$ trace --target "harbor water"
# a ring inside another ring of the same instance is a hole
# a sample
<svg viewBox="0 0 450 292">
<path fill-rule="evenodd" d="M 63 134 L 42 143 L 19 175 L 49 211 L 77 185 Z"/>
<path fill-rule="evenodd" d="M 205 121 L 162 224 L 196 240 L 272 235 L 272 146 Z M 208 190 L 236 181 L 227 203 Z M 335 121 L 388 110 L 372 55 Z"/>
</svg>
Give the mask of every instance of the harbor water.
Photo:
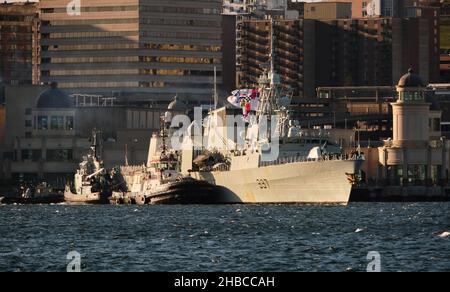
<svg viewBox="0 0 450 292">
<path fill-rule="evenodd" d="M 450 203 L 353 203 L 348 206 L 253 205 L 185 206 L 134 206 L 12 205 L 0 205 L 0 271 L 66 271 L 69 262 L 67 254 L 74 251 L 81 254 L 81 271 L 323 271 L 365 271 L 370 261 L 366 258 L 369 252 L 379 252 L 382 271 L 450 271 L 450 237 L 442 236 L 443 232 L 450 231 Z"/>
</svg>

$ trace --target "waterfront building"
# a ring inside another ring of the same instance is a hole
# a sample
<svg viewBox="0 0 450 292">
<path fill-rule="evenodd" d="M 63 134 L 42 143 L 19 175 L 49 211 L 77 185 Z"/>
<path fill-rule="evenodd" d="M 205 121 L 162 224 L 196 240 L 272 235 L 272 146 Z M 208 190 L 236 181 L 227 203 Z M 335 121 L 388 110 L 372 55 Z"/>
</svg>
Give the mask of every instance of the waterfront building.
<svg viewBox="0 0 450 292">
<path fill-rule="evenodd" d="M 449 143 L 441 134 L 441 111 L 437 107 L 421 78 L 410 70 L 408 74 L 404 75 L 399 81 L 397 86 L 398 98 L 396 102 L 392 103 L 393 113 L 393 139 L 386 140 L 384 146 L 379 148 L 379 162 L 381 166 L 381 177 L 388 186 L 401 187 L 408 187 L 410 195 L 414 187 L 429 187 L 446 184 L 448 180 L 449 158 Z"/>
<path fill-rule="evenodd" d="M 183 1 L 179 0 L 83 0 L 80 15 L 70 15 L 66 13 L 67 0 L 41 0 L 40 5 L 41 20 L 42 81 L 47 83 L 56 82 L 69 93 L 80 93 L 97 94 L 116 97 L 119 103 L 128 102 L 150 104 L 170 101 L 175 94 L 187 101 L 210 101 L 214 82 L 214 68 L 216 68 L 218 84 L 220 88 L 222 77 L 222 59 L 221 22 L 222 0 Z"/>
<path fill-rule="evenodd" d="M 71 178 L 83 156 L 89 153 L 90 145 L 89 141 L 93 129 L 101 130 L 103 139 L 103 149 L 102 158 L 106 167 L 111 168 L 115 166 L 125 164 L 126 159 L 131 165 L 140 165 L 146 162 L 150 138 L 160 127 L 160 117 L 168 110 L 164 108 L 145 108 L 133 106 L 122 106 L 111 104 L 111 100 L 96 96 L 70 96 L 53 82 L 52 87 L 44 86 L 6 86 L 6 104 L 5 131 L 4 136 L 0 143 L 0 150 L 3 160 L 1 165 L 0 178 L 18 180 L 44 180 L 61 183 L 66 178 Z M 2 112 L 0 107 L 0 126 Z M 175 103 L 172 107 L 179 108 Z"/>
</svg>

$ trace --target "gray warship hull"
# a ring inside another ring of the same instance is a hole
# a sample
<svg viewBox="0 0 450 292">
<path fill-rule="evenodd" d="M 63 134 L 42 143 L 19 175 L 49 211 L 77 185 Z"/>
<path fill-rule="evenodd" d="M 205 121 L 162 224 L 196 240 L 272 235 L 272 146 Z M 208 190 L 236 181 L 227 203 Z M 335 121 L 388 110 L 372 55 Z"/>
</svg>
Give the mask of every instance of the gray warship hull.
<svg viewBox="0 0 450 292">
<path fill-rule="evenodd" d="M 204 172 L 192 172 L 191 176 L 196 179 L 203 180 L 222 188 L 221 195 L 216 197 L 218 203 L 287 203 L 310 204 L 335 204 L 348 205 L 354 176 L 361 166 L 362 160 L 331 160 L 329 161 L 297 162 L 235 170 Z"/>
</svg>

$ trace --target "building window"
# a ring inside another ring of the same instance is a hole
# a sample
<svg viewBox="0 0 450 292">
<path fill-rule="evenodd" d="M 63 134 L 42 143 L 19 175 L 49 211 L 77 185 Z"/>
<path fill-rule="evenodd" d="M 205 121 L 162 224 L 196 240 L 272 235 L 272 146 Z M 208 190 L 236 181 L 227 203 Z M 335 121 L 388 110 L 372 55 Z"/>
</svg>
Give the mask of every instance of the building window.
<svg viewBox="0 0 450 292">
<path fill-rule="evenodd" d="M 71 161 L 73 158 L 73 151 L 69 149 L 54 149 L 52 150 L 47 150 L 47 161 Z"/>
<path fill-rule="evenodd" d="M 14 158 L 14 152 L 4 152 L 3 155 L 3 159 L 8 160 L 13 160 Z"/>
<path fill-rule="evenodd" d="M 51 130 L 64 130 L 64 117 L 62 116 L 52 116 L 51 119 Z"/>
<path fill-rule="evenodd" d="M 25 132 L 25 138 L 27 139 L 32 138 L 32 133 L 30 132 Z"/>
<path fill-rule="evenodd" d="M 32 109 L 30 108 L 26 108 L 25 111 L 25 115 L 31 115 L 32 113 Z"/>
<path fill-rule="evenodd" d="M 66 119 L 66 130 L 68 131 L 72 131 L 74 128 L 74 117 L 70 116 L 67 116 Z"/>
<path fill-rule="evenodd" d="M 25 120 L 25 127 L 30 128 L 32 127 L 32 121 L 30 120 Z"/>
<path fill-rule="evenodd" d="M 388 179 L 389 185 L 396 186 L 400 186 L 402 185 L 403 175 L 403 167 L 400 165 L 396 165 L 392 166 L 389 166 L 387 172 L 388 170 Z"/>
<path fill-rule="evenodd" d="M 28 149 L 26 150 L 22 150 L 21 152 L 21 156 L 22 160 L 34 161 L 38 161 L 41 159 L 42 155 L 42 151 L 40 150 L 34 150 Z"/>
<path fill-rule="evenodd" d="M 48 130 L 48 117 L 46 116 L 38 116 L 37 121 L 38 126 L 37 127 L 38 130 Z"/>
<path fill-rule="evenodd" d="M 421 92 L 416 92 L 418 91 L 410 92 L 406 91 L 404 92 L 400 92 L 399 95 L 399 100 L 404 102 L 408 102 L 423 101 L 424 99 L 424 98 Z"/>
<path fill-rule="evenodd" d="M 408 165 L 408 182 L 413 185 L 418 186 L 423 186 L 427 177 L 427 169 L 426 165 Z"/>
<path fill-rule="evenodd" d="M 432 118 L 434 119 L 430 119 L 430 130 L 433 132 L 439 132 L 441 128 L 441 122 L 439 118 Z"/>
</svg>

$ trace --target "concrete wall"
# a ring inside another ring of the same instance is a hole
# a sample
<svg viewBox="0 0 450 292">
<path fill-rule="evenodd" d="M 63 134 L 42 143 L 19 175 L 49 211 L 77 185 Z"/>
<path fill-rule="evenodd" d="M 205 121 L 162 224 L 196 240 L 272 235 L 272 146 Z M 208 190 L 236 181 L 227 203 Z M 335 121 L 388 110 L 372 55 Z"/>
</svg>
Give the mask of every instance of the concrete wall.
<svg viewBox="0 0 450 292">
<path fill-rule="evenodd" d="M 366 178 L 366 182 L 375 181 L 379 180 L 380 171 L 379 170 L 379 149 L 377 148 L 362 148 L 361 151 L 364 154 L 365 160 L 361 168 L 364 173 L 365 173 Z"/>
<path fill-rule="evenodd" d="M 112 138 L 117 140 L 117 131 L 122 130 L 145 129 L 143 130 L 153 131 L 159 129 L 160 125 L 160 116 L 166 111 L 163 109 L 154 109 L 118 107 L 91 107 L 87 108 L 76 108 L 75 120 L 76 136 L 89 136 L 93 128 L 102 130 L 104 139 Z"/>
<path fill-rule="evenodd" d="M 316 25 L 319 25 L 313 20 L 304 20 L 303 24 L 304 26 L 304 60 L 303 64 L 305 73 L 304 76 L 304 97 L 308 98 L 312 98 L 316 96 L 316 64 L 315 59 L 316 51 L 321 48 L 316 48 L 316 36 L 317 38 L 316 29 Z"/>
<path fill-rule="evenodd" d="M 223 31 L 222 35 L 223 47 L 223 88 L 226 93 L 228 93 L 237 88 L 236 79 L 236 15 L 223 15 L 223 21 L 222 19 L 223 27 Z"/>
<path fill-rule="evenodd" d="M 428 142 L 430 136 L 429 127 L 429 104 L 418 104 L 406 105 L 395 103 L 397 104 L 393 104 L 393 137 L 394 143 L 399 143 L 398 146 L 403 145 L 404 142 L 409 141 L 423 141 Z"/>
<path fill-rule="evenodd" d="M 305 19 L 324 19 L 322 20 L 331 19 L 347 19 L 351 18 L 352 14 L 352 3 L 342 3 L 320 2 L 318 3 L 305 3 L 304 16 Z"/>
<path fill-rule="evenodd" d="M 125 128 L 126 126 L 126 116 L 123 108 L 114 108 L 109 107 L 101 108 L 76 108 L 75 115 L 75 122 L 76 135 L 81 136 L 85 136 L 89 137 L 93 129 L 102 130 L 104 139 L 111 138 L 116 138 L 116 129 Z"/>
<path fill-rule="evenodd" d="M 46 86 L 28 86 L 22 85 L 20 86 L 6 86 L 5 91 L 5 95 L 6 101 L 5 105 L 6 109 L 6 126 L 4 148 L 13 149 L 15 137 L 25 137 L 25 132 L 32 132 L 32 127 L 26 127 L 25 121 L 33 119 L 31 110 L 36 106 L 36 98 L 44 91 L 48 89 Z M 28 113 L 26 109 L 30 110 Z"/>
<path fill-rule="evenodd" d="M 117 133 L 117 140 L 114 142 L 105 142 L 104 147 L 103 159 L 107 168 L 110 168 L 119 165 L 124 165 L 126 156 L 130 165 L 141 165 L 147 162 L 148 150 L 150 141 L 153 131 L 149 129 L 136 129 L 132 130 L 119 130 Z"/>
<path fill-rule="evenodd" d="M 380 16 L 387 17 L 399 17 L 402 12 L 402 5 L 404 0 L 358 0 L 327 0 L 327 2 L 350 2 L 352 5 L 352 18 L 358 19 L 359 18 L 367 18 Z M 363 7 L 363 3 L 367 3 L 365 7 Z M 393 10 L 388 11 L 389 6 Z M 413 3 L 409 4 L 413 6 Z M 413 0 L 409 2 L 414 2 Z"/>
</svg>

